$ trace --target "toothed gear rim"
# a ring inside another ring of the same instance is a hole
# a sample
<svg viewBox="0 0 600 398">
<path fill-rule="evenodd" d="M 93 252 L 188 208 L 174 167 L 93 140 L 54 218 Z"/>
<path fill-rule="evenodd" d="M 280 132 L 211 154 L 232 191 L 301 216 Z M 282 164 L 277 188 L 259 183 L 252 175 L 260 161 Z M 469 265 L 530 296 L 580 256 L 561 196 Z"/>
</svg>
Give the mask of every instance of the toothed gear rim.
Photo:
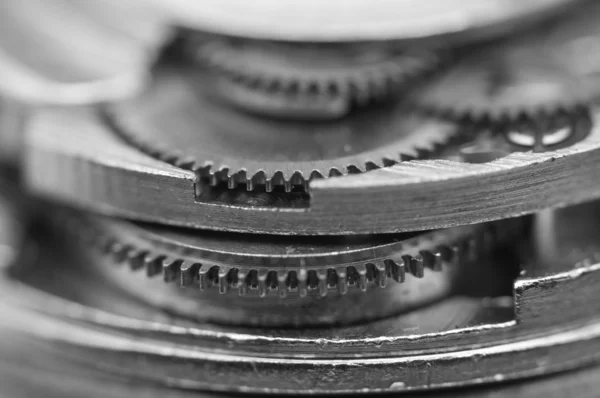
<svg viewBox="0 0 600 398">
<path fill-rule="evenodd" d="M 209 177 L 212 184 L 228 180 L 230 189 L 240 183 L 246 184 L 249 191 L 259 184 L 269 191 L 276 185 L 283 185 L 288 192 L 295 185 L 301 185 L 313 178 L 334 176 L 366 171 L 380 167 L 392 165 L 403 159 L 423 157 L 457 137 L 468 133 L 454 124 L 426 119 L 403 112 L 399 104 L 381 109 L 375 109 L 354 115 L 340 121 L 327 123 L 278 121 L 259 118 L 220 106 L 199 94 L 192 86 L 197 85 L 202 76 L 187 69 L 164 68 L 157 70 L 154 84 L 140 97 L 106 108 L 109 122 L 130 143 L 153 157 L 186 169 L 197 171 L 203 177 Z"/>
<path fill-rule="evenodd" d="M 403 284 L 407 273 L 421 279 L 426 269 L 441 271 L 443 266 L 458 266 L 461 261 L 470 261 L 510 238 L 521 230 L 524 223 L 518 219 L 418 233 L 356 237 L 305 238 L 194 231 L 183 229 L 115 220 L 98 216 L 81 219 L 72 215 L 64 215 L 72 233 L 120 262 L 126 261 L 134 270 L 146 270 L 149 277 L 163 273 L 165 282 L 176 282 L 181 285 L 205 289 L 218 286 L 220 293 L 226 293 L 232 288 L 237 289 L 239 294 L 244 295 L 251 291 L 258 291 L 260 296 L 266 296 L 269 291 L 276 290 L 281 298 L 291 292 L 304 296 L 310 291 L 325 297 L 331 289 L 343 294 L 353 287 L 365 291 L 369 284 L 385 288 L 389 278 Z"/>
<path fill-rule="evenodd" d="M 427 73 L 440 66 L 441 60 L 435 51 L 422 48 L 393 46 L 374 43 L 370 45 L 278 44 L 245 40 L 221 40 L 191 37 L 183 46 L 192 59 L 208 67 L 216 76 L 216 94 L 240 108 L 260 113 L 285 117 L 304 117 L 335 118 L 347 113 L 351 108 L 399 96 L 405 86 L 413 84 Z"/>
<path fill-rule="evenodd" d="M 469 54 L 442 74 L 415 92 L 408 100 L 416 106 L 437 114 L 478 119 L 485 117 L 496 119 L 514 119 L 524 114 L 533 115 L 540 113 L 552 114 L 562 110 L 568 112 L 580 105 L 586 105 L 600 97 L 600 26 L 597 22 L 597 17 L 600 12 L 600 2 L 589 2 L 586 6 L 577 8 L 566 18 L 546 27 L 542 32 L 535 32 L 523 37 L 505 42 L 495 47 L 481 49 L 473 54 Z"/>
</svg>

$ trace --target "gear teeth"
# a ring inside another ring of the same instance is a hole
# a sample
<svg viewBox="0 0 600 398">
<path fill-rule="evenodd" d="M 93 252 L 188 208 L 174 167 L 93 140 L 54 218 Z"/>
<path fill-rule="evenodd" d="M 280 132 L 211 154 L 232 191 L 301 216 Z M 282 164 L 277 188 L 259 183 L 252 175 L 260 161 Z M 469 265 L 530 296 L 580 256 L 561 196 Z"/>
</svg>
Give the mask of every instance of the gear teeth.
<svg viewBox="0 0 600 398">
<path fill-rule="evenodd" d="M 211 273 L 213 267 L 207 264 L 202 264 L 198 270 L 198 286 L 201 291 L 207 290 L 212 284 L 213 279 Z"/>
<path fill-rule="evenodd" d="M 315 70 L 307 73 L 304 67 L 295 72 L 293 64 L 282 68 L 277 61 L 269 62 L 270 54 L 276 54 L 279 60 L 282 53 L 302 57 L 303 51 L 302 47 L 279 46 L 274 49 L 269 46 L 258 47 L 250 42 L 239 43 L 228 40 L 200 40 L 188 37 L 183 47 L 188 58 L 204 66 L 214 73 L 217 81 L 222 82 L 224 86 L 236 91 L 240 89 L 248 91 L 245 95 L 262 96 L 267 99 L 280 98 L 291 107 L 307 102 L 317 102 L 326 103 L 338 113 L 346 112 L 354 105 L 364 105 L 393 96 L 398 89 L 442 65 L 442 58 L 439 51 L 406 51 L 402 54 L 391 48 L 383 48 L 379 50 L 381 59 L 365 64 L 359 60 L 336 54 L 335 49 L 329 49 L 334 57 L 340 57 L 338 71 L 329 71 L 327 66 L 323 71 Z M 264 105 L 264 98 L 260 103 L 258 110 Z M 265 66 L 257 65 L 256 61 L 267 64 Z M 367 51 L 372 52 L 374 48 L 370 47 Z M 262 111 L 269 112 L 268 107 Z"/>
<path fill-rule="evenodd" d="M 405 264 L 404 259 L 400 258 L 398 263 L 391 259 L 385 260 L 386 265 L 391 269 L 391 275 L 394 280 L 399 283 L 405 283 Z"/>
<path fill-rule="evenodd" d="M 392 280 L 398 283 L 405 283 L 407 272 L 417 278 L 422 278 L 426 272 L 440 271 L 448 267 L 454 267 L 465 261 L 475 261 L 490 250 L 496 243 L 509 237 L 506 232 L 500 231 L 490 224 L 465 237 L 463 232 L 456 235 L 450 235 L 448 244 L 434 244 L 441 238 L 434 235 L 426 235 L 402 245 L 399 250 L 408 254 L 403 254 L 396 252 L 391 255 L 364 262 L 353 262 L 352 256 L 341 255 L 339 261 L 346 264 L 320 268 L 308 265 L 303 261 L 295 268 L 278 268 L 276 263 L 272 267 L 265 265 L 241 267 L 217 262 L 198 262 L 185 257 L 169 256 L 159 253 L 154 253 L 151 246 L 143 248 L 128 243 L 122 243 L 109 235 L 113 233 L 90 222 L 79 221 L 68 225 L 82 244 L 89 245 L 118 265 L 125 263 L 133 270 L 144 270 L 150 278 L 162 272 L 165 282 L 175 282 L 184 287 L 190 287 L 206 290 L 216 286 L 222 295 L 234 289 L 241 297 L 253 291 L 263 298 L 274 292 L 283 299 L 293 292 L 303 297 L 311 293 L 324 297 L 336 290 L 341 295 L 347 294 L 351 287 L 365 292 L 370 284 L 382 288 Z M 420 245 L 430 245 L 431 249 L 419 249 Z"/>
<path fill-rule="evenodd" d="M 163 280 L 166 282 L 171 282 L 183 277 L 183 275 L 180 276 L 181 265 L 182 261 L 170 258 L 164 258 L 162 261 L 162 270 Z M 183 281 L 179 283 L 183 286 Z"/>
<path fill-rule="evenodd" d="M 160 274 L 162 274 L 163 270 L 162 263 L 162 257 L 154 257 L 147 253 L 143 260 L 143 267 L 146 271 L 146 275 L 149 277 L 154 277 Z"/>
<path fill-rule="evenodd" d="M 145 264 L 145 260 L 148 253 L 147 251 L 139 251 L 132 248 L 129 248 L 125 254 L 127 262 L 132 270 L 138 270 L 143 268 Z"/>
<path fill-rule="evenodd" d="M 308 169 L 308 162 L 301 161 L 296 170 L 284 172 L 277 169 L 286 165 L 273 166 L 268 170 L 261 168 L 260 163 L 252 161 L 253 165 L 248 167 L 237 164 L 233 168 L 224 164 L 216 170 L 214 160 L 206 161 L 200 166 L 198 160 L 194 161 L 189 154 L 185 155 L 181 151 L 188 151 L 188 147 L 176 151 L 168 149 L 165 144 L 153 139 L 142 138 L 147 134 L 142 132 L 149 129 L 137 126 L 141 123 L 138 116 L 131 118 L 124 116 L 123 110 L 117 106 L 104 108 L 104 116 L 115 132 L 129 144 L 157 159 L 182 168 L 193 171 L 201 178 L 208 181 L 210 186 L 217 186 L 224 182 L 230 189 L 234 189 L 240 184 L 245 184 L 248 191 L 253 191 L 259 186 L 264 186 L 267 192 L 272 192 L 275 186 L 283 186 L 285 192 L 291 192 L 295 186 L 302 186 L 306 192 L 311 179 L 338 177 L 347 174 L 356 174 L 394 165 L 400 162 L 422 158 L 426 158 L 440 149 L 449 144 L 452 140 L 456 141 L 466 136 L 457 125 L 433 119 L 430 123 L 437 123 L 441 125 L 430 128 L 426 138 L 427 145 L 423 148 L 415 148 L 408 142 L 405 147 L 401 147 L 401 153 L 380 155 L 375 149 L 366 154 L 357 153 L 351 156 L 353 164 L 340 164 L 318 169 Z M 228 163 L 240 161 L 230 159 L 223 161 Z M 201 156 L 214 156 L 219 154 L 212 153 Z M 335 164 L 336 160 L 330 162 Z"/>
<path fill-rule="evenodd" d="M 429 267 L 434 271 L 442 271 L 444 260 L 442 252 L 440 249 L 436 249 L 432 254 L 432 265 Z"/>
<path fill-rule="evenodd" d="M 296 273 L 298 281 L 298 293 L 300 297 L 306 297 L 308 293 L 308 283 L 307 285 L 308 277 L 308 273 L 305 269 L 301 269 L 297 271 L 296 272 Z"/>
<path fill-rule="evenodd" d="M 237 281 L 236 286 L 238 291 L 238 295 L 240 296 L 244 296 L 247 294 L 248 290 L 248 285 L 247 281 L 248 273 L 246 270 L 238 269 L 237 276 Z"/>
<path fill-rule="evenodd" d="M 375 268 L 375 281 L 377 285 L 381 288 L 385 288 L 387 285 L 387 281 L 388 271 L 387 271 L 385 263 L 376 263 L 373 265 Z"/>
<path fill-rule="evenodd" d="M 418 278 L 423 278 L 424 276 L 424 262 L 423 258 L 419 253 L 419 255 L 412 257 L 407 257 L 407 261 L 410 265 L 410 273 L 414 276 Z"/>
<path fill-rule="evenodd" d="M 273 186 L 272 179 L 270 178 L 265 180 L 265 191 L 268 192 L 268 193 L 273 191 Z"/>
<path fill-rule="evenodd" d="M 231 270 L 227 267 L 220 267 L 218 273 L 218 281 L 219 293 L 222 294 L 226 294 L 229 290 L 230 287 L 229 274 Z"/>
<path fill-rule="evenodd" d="M 318 293 L 320 297 L 326 297 L 328 292 L 328 270 L 326 269 L 321 269 L 316 271 L 318 289 Z"/>
<path fill-rule="evenodd" d="M 283 299 L 287 297 L 288 291 L 288 275 L 282 274 L 278 274 L 277 277 L 277 289 L 279 297 Z"/>
<path fill-rule="evenodd" d="M 261 268 L 249 271 L 233 267 L 204 264 L 161 256 L 153 256 L 147 251 L 140 251 L 116 242 L 110 242 L 105 253 L 110 254 L 114 261 L 120 264 L 126 262 L 132 270 L 146 269 L 147 275 L 151 277 L 162 272 L 164 280 L 168 282 L 178 281 L 181 287 L 193 287 L 205 290 L 217 285 L 221 294 L 226 294 L 234 287 L 242 297 L 250 290 L 257 290 L 260 297 L 266 297 L 272 289 L 282 298 L 286 298 L 290 291 L 297 291 L 302 298 L 314 289 L 320 297 L 326 297 L 332 287 L 342 295 L 347 294 L 349 286 L 356 286 L 362 291 L 366 291 L 369 283 L 373 283 L 381 288 L 386 288 L 389 277 L 400 284 L 405 282 L 407 272 L 418 278 L 423 278 L 426 267 L 432 271 L 441 271 L 443 267 L 458 263 L 461 258 L 476 259 L 478 253 L 476 240 L 471 239 L 460 245 L 438 247 L 433 251 L 421 251 L 415 256 L 406 255 L 396 260 L 388 259 L 362 264 L 358 263 L 344 267 L 312 270 L 302 269 L 279 272 L 265 268 Z"/>
<path fill-rule="evenodd" d="M 112 242 L 109 247 L 109 249 L 112 254 L 113 259 L 115 263 L 120 264 L 121 264 L 125 261 L 127 257 L 127 253 L 129 249 L 128 247 L 118 242 Z"/>
<path fill-rule="evenodd" d="M 264 269 L 260 269 L 257 273 L 258 291 L 259 296 L 262 297 L 266 297 L 268 293 L 268 288 L 267 281 L 268 271 Z"/>
<path fill-rule="evenodd" d="M 361 291 L 366 292 L 367 286 L 367 269 L 366 265 L 360 264 L 355 266 L 355 270 L 357 274 L 357 280 L 358 286 Z"/>
<path fill-rule="evenodd" d="M 338 267 L 337 269 L 336 267 L 337 285 L 339 294 L 343 295 L 347 294 L 348 290 L 348 286 L 347 271 L 345 267 Z"/>
</svg>

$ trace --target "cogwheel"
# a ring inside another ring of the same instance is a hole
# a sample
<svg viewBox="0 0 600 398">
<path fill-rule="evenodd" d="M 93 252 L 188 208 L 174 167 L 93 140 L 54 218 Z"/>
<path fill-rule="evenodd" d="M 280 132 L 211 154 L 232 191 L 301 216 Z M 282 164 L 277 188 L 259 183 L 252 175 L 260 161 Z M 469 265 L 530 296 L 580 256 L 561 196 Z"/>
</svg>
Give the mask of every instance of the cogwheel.
<svg viewBox="0 0 600 398">
<path fill-rule="evenodd" d="M 552 114 L 522 115 L 515 120 L 510 120 L 503 123 L 478 123 L 481 127 L 477 135 L 468 143 L 458 146 L 449 146 L 441 150 L 436 156 L 437 158 L 470 163 L 484 163 L 507 156 L 511 153 L 529 151 L 540 152 L 551 151 L 572 146 L 586 138 L 591 133 L 592 121 L 589 107 L 574 107 L 569 113 L 562 110 Z"/>
<path fill-rule="evenodd" d="M 548 114 L 562 110 L 568 112 L 580 105 L 587 105 L 600 95 L 600 28 L 596 17 L 600 11 L 600 4 L 593 2 L 587 7 L 580 8 L 565 21 L 561 21 L 525 38 L 515 39 L 501 44 L 496 47 L 469 54 L 443 74 L 409 97 L 409 102 L 434 113 L 458 118 L 465 117 L 477 119 L 485 118 L 496 119 L 514 119 L 524 115 Z"/>
<path fill-rule="evenodd" d="M 456 267 L 465 262 L 472 262 L 486 255 L 495 247 L 513 237 L 523 229 L 524 221 L 520 219 L 466 226 L 420 233 L 388 235 L 377 235 L 366 237 L 296 238 L 196 231 L 123 221 L 98 216 L 84 220 L 79 217 L 66 217 L 68 227 L 87 244 L 100 249 L 103 254 L 111 255 L 117 263 L 127 262 L 133 270 L 145 269 L 149 277 L 162 273 L 166 282 L 176 281 L 182 286 L 191 286 L 203 290 L 216 286 L 222 295 L 235 288 L 241 296 L 253 291 L 264 298 L 271 290 L 283 298 L 292 293 L 304 297 L 311 293 L 323 297 L 335 290 L 343 295 L 355 288 L 365 291 L 368 285 L 385 287 L 389 278 L 403 284 L 407 273 L 421 279 L 426 270 L 439 271 L 448 266 Z"/>
<path fill-rule="evenodd" d="M 106 107 L 107 119 L 117 132 L 130 143 L 153 157 L 186 169 L 193 170 L 214 185 L 226 180 L 231 189 L 241 182 L 250 191 L 257 185 L 263 185 L 268 192 L 275 186 L 283 186 L 287 192 L 295 185 L 306 185 L 310 179 L 362 172 L 396 163 L 402 160 L 424 157 L 436 151 L 438 147 L 468 135 L 473 131 L 451 123 L 427 119 L 403 112 L 398 104 L 380 109 L 371 109 L 335 122 L 295 122 L 260 118 L 221 106 L 201 95 L 202 75 L 190 70 L 173 67 L 158 69 L 153 86 L 140 97 Z"/>
<path fill-rule="evenodd" d="M 322 119 L 341 117 L 349 112 L 351 108 L 385 100 L 399 95 L 405 87 L 412 85 L 441 64 L 439 52 L 422 48 L 401 48 L 380 44 L 367 45 L 279 44 L 242 40 L 196 40 L 192 38 L 184 44 L 185 52 L 214 74 L 214 90 L 217 95 L 239 108 L 256 113 L 279 117 Z"/>
</svg>

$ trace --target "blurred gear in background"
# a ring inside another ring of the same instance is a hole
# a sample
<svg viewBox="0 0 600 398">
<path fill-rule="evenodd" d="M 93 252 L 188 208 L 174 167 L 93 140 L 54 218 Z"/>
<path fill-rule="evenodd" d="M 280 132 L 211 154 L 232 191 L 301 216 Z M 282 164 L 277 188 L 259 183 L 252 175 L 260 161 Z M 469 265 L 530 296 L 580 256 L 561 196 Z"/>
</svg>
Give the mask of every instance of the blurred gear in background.
<svg viewBox="0 0 600 398">
<path fill-rule="evenodd" d="M 343 1 L 209 0 L 4 0 L 0 17 L 0 394 L 4 397 L 205 396 L 209 394 L 375 394 L 386 392 L 409 396 L 596 396 L 600 386 L 600 323 L 596 284 L 600 282 L 600 115 L 598 73 L 600 66 L 600 5 L 594 0 Z"/>
</svg>

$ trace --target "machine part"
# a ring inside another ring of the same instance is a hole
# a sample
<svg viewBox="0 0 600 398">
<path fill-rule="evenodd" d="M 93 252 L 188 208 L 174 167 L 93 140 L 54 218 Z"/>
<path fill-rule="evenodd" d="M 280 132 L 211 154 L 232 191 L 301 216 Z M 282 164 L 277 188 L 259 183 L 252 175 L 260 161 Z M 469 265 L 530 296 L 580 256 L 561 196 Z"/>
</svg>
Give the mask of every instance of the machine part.
<svg viewBox="0 0 600 398">
<path fill-rule="evenodd" d="M 597 16 L 600 12 L 600 3 L 588 2 L 586 6 L 578 7 L 565 18 L 525 37 L 516 37 L 498 46 L 487 47 L 468 55 L 447 71 L 415 91 L 408 101 L 423 109 L 438 115 L 448 116 L 455 119 L 465 118 L 476 120 L 485 118 L 497 120 L 517 120 L 525 115 L 534 118 L 560 111 L 569 112 L 581 105 L 586 105 L 600 97 L 600 62 L 598 44 L 600 40 L 600 28 L 597 23 Z"/>
<path fill-rule="evenodd" d="M 309 239 L 193 231 L 147 225 L 96 217 L 85 221 L 73 214 L 56 217 L 55 222 L 63 228 L 66 224 L 71 236 L 82 241 L 84 250 L 94 246 L 102 255 L 89 260 L 100 268 L 97 272 L 112 284 L 141 300 L 173 314 L 202 322 L 270 327 L 296 326 L 301 327 L 364 322 L 422 307 L 450 295 L 461 282 L 456 279 L 475 277 L 474 267 L 482 268 L 493 249 L 523 236 L 525 224 L 521 219 L 431 232 L 405 237 L 392 235 L 360 238 L 315 238 Z M 186 289 L 165 285 L 165 280 L 196 289 Z M 127 262 L 128 268 L 115 267 Z M 162 274 L 165 278 L 147 278 Z M 132 271 L 146 269 L 146 274 Z"/>
<path fill-rule="evenodd" d="M 145 269 L 148 276 L 164 274 L 164 280 L 205 290 L 216 286 L 222 295 L 234 287 L 241 296 L 252 292 L 264 297 L 273 292 L 284 298 L 290 293 L 305 297 L 310 293 L 324 297 L 334 288 L 342 295 L 356 287 L 365 292 L 370 284 L 386 287 L 388 277 L 403 284 L 407 273 L 420 278 L 426 271 L 441 271 L 444 266 L 457 265 L 461 256 L 474 257 L 477 244 L 475 227 L 459 227 L 455 230 L 437 231 L 422 234 L 390 235 L 348 238 L 344 237 L 302 239 L 298 238 L 197 231 L 142 224 L 95 217 L 88 226 L 74 220 L 74 236 L 85 234 L 85 239 L 120 263 L 127 262 L 133 270 Z M 493 240 L 491 225 L 479 242 Z"/>
<path fill-rule="evenodd" d="M 362 172 L 394 164 L 404 159 L 425 156 L 458 136 L 468 134 L 453 124 L 427 120 L 401 111 L 399 105 L 359 113 L 337 122 L 303 122 L 279 121 L 252 116 L 220 105 L 203 96 L 197 86 L 204 80 L 198 73 L 185 68 L 165 68 L 156 72 L 154 84 L 143 95 L 119 104 L 107 106 L 107 114 L 111 125 L 131 144 L 152 156 L 182 168 L 195 171 L 200 177 L 208 178 L 212 185 L 225 181 L 231 189 L 243 183 L 250 192 L 259 184 L 268 192 L 282 185 L 287 193 L 297 185 L 305 185 L 312 179 Z"/>
<path fill-rule="evenodd" d="M 32 397 L 43 396 L 47 398 L 121 398 L 125 396 L 143 396 L 147 398 L 206 398 L 215 395 L 210 393 L 204 394 L 195 391 L 176 389 L 137 380 L 133 381 L 114 375 L 108 375 L 101 371 L 90 372 L 81 370 L 79 366 L 67 360 L 61 361 L 54 359 L 53 353 L 41 354 L 39 349 L 35 352 L 37 361 L 23 360 L 28 356 L 20 349 L 17 355 L 0 358 L 7 364 L 0 367 L 0 383 L 7 388 L 7 395 Z M 508 396 L 516 396 L 534 398 L 553 398 L 568 397 L 593 398 L 600 387 L 600 366 L 593 366 L 537 378 L 503 384 L 479 385 L 474 388 L 450 389 L 443 391 L 426 393 L 428 398 L 455 398 L 458 393 L 463 398 L 500 398 Z M 20 347 L 30 341 L 21 342 L 22 336 L 13 336 L 13 339 L 2 339 L 8 350 L 16 351 L 14 347 Z M 19 366 L 14 365 L 24 363 Z"/>
<path fill-rule="evenodd" d="M 460 146 L 450 146 L 441 150 L 436 158 L 460 161 L 470 163 L 486 163 L 507 156 L 511 153 L 524 151 L 545 152 L 569 147 L 585 139 L 590 134 L 590 113 L 587 107 L 577 107 L 568 112 L 562 112 L 533 118 L 524 116 L 512 122 L 496 123 L 483 122 L 477 124 L 479 132 L 472 141 Z"/>
<path fill-rule="evenodd" d="M 473 261 L 480 255 L 485 255 L 496 246 L 519 235 L 523 223 L 518 219 L 425 232 L 396 235 L 379 235 L 360 237 L 329 237 L 309 238 L 255 235 L 199 231 L 123 221 L 102 217 L 91 217 L 87 223 L 79 216 L 69 216 L 72 233 L 111 257 L 118 263 L 127 262 L 133 270 L 145 270 L 148 277 L 163 274 L 165 282 L 178 282 L 182 287 L 189 286 L 203 290 L 216 286 L 223 295 L 234 288 L 240 296 L 257 292 L 262 298 L 273 292 L 283 298 L 289 294 L 325 296 L 334 291 L 343 295 L 356 288 L 366 292 L 368 287 L 386 287 L 389 279 L 403 284 L 407 274 L 419 278 L 429 271 L 442 271 L 446 267 L 459 267 L 461 262 Z"/>
<path fill-rule="evenodd" d="M 155 43 L 141 42 L 136 38 L 105 25 L 92 15 L 75 12 L 76 6 L 64 0 L 25 0 L 0 4 L 0 73 L 3 77 L 0 81 L 0 90 L 3 94 L 25 102 L 78 105 L 87 103 L 120 99 L 138 93 L 146 83 L 149 68 L 153 62 L 161 45 L 168 36 L 168 29 L 163 26 L 155 26 Z M 103 7 L 110 7 L 103 2 Z M 92 0 L 84 0 L 85 4 Z"/>
<path fill-rule="evenodd" d="M 143 221 L 215 230 L 290 235 L 348 235 L 435 229 L 495 220 L 533 213 L 546 208 L 566 206 L 600 197 L 600 187 L 595 183 L 600 163 L 600 126 L 596 122 L 587 137 L 567 148 L 541 153 L 520 152 L 486 163 L 467 163 L 448 160 L 409 161 L 366 173 L 312 181 L 309 186 L 308 199 L 304 207 L 283 207 L 271 205 L 265 192 L 266 199 L 246 205 L 205 199 L 205 191 L 211 188 L 202 185 L 196 174 L 154 159 L 123 143 L 92 111 L 77 109 L 39 113 L 32 119 L 25 134 L 26 144 L 24 179 L 29 189 L 37 194 L 92 211 Z M 579 120 L 576 127 L 589 131 L 590 120 Z M 598 118 L 598 109 L 592 109 L 592 123 Z"/>
<path fill-rule="evenodd" d="M 273 328 L 295 328 L 328 327 L 369 322 L 421 308 L 449 297 L 459 272 L 458 267 L 448 267 L 438 272 L 425 272 L 420 276 L 406 275 L 406 284 L 392 284 L 382 289 L 370 289 L 365 292 L 354 289 L 343 295 L 329 293 L 326 298 L 318 294 L 318 289 L 307 288 L 309 297 L 304 298 L 295 292 L 288 293 L 285 297 L 267 292 L 263 298 L 256 293 L 259 288 L 248 289 L 253 293 L 243 296 L 235 294 L 222 295 L 215 289 L 204 291 L 196 289 L 182 289 L 172 284 L 166 284 L 158 278 L 149 278 L 141 273 L 132 273 L 129 269 L 115 267 L 114 260 L 106 257 L 96 257 L 89 260 L 99 268 L 98 274 L 102 275 L 105 281 L 119 288 L 133 298 L 168 314 L 197 322 L 226 326 L 239 326 Z"/>
<path fill-rule="evenodd" d="M 407 48 L 379 45 L 276 44 L 246 40 L 207 39 L 202 37 L 188 39 L 183 46 L 191 58 L 214 74 L 213 89 L 217 95 L 227 102 L 243 110 L 274 117 L 301 119 L 333 119 L 346 115 L 354 108 L 388 100 L 399 96 L 405 88 L 412 85 L 441 65 L 440 53 L 420 47 Z"/>
<path fill-rule="evenodd" d="M 595 253 L 600 253 L 596 231 L 599 221 L 589 207 L 579 207 L 579 217 L 562 219 L 556 232 L 567 231 L 573 238 L 554 248 L 551 265 L 539 257 L 523 258 L 523 273 L 514 284 L 514 309 L 512 297 L 479 300 L 456 297 L 414 312 L 360 325 L 329 328 L 280 329 L 246 328 L 194 323 L 158 312 L 116 291 L 80 259 L 51 256 L 41 247 L 40 260 L 61 263 L 61 267 L 20 264 L 10 278 L 2 278 L 0 310 L 4 322 L 1 327 L 33 342 L 58 359 L 68 359 L 83 369 L 126 377 L 131 380 L 185 389 L 256 393 L 364 393 L 427 390 L 497 382 L 552 373 L 583 366 L 599 361 L 600 330 L 598 288 L 600 266 L 584 256 L 573 265 L 569 254 L 583 241 L 594 241 Z M 61 246 L 45 240 L 45 244 L 54 249 Z M 80 271 L 72 275 L 68 267 Z M 534 240 L 544 242 L 536 233 Z"/>
<path fill-rule="evenodd" d="M 444 39 L 449 36 L 455 40 L 465 40 L 499 35 L 510 31 L 520 24 L 530 24 L 535 21 L 573 5 L 574 0 L 531 0 L 524 2 L 509 0 L 470 0 L 461 2 L 460 9 L 444 0 L 431 0 L 415 3 L 407 0 L 390 2 L 386 0 L 367 1 L 363 0 L 337 1 L 327 1 L 313 0 L 282 3 L 276 0 L 260 0 L 249 3 L 242 0 L 211 0 L 200 3 L 192 0 L 149 0 L 176 18 L 178 23 L 199 30 L 231 36 L 270 40 L 305 42 L 342 42 L 384 40 L 426 39 L 430 38 Z"/>
</svg>

